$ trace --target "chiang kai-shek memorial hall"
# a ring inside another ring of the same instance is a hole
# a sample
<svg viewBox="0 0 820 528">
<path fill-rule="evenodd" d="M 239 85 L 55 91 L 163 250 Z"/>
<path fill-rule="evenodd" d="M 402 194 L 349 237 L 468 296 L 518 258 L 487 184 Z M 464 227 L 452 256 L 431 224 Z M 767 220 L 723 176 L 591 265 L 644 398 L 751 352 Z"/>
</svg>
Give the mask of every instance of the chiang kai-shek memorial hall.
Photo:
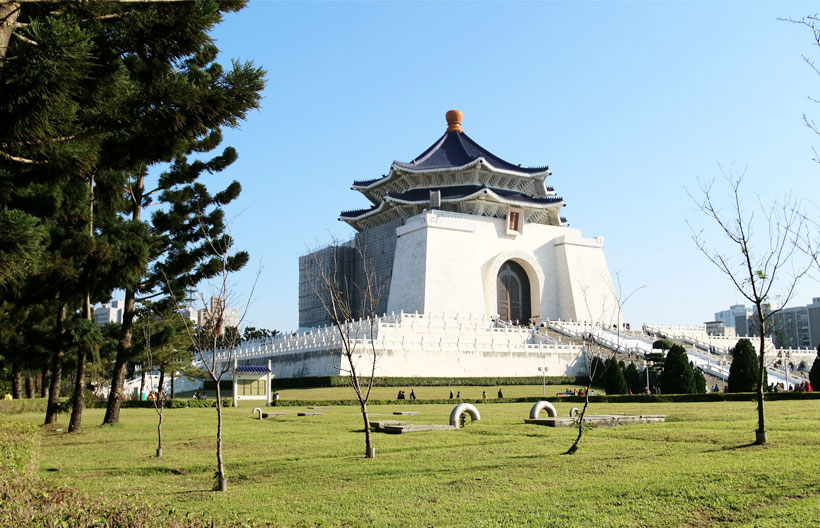
<svg viewBox="0 0 820 528">
<path fill-rule="evenodd" d="M 374 340 L 379 356 L 376 375 L 433 377 L 583 375 L 585 368 L 580 347 L 549 338 L 538 330 L 543 319 L 596 321 L 603 324 L 620 322 L 617 300 L 602 248 L 603 238 L 585 238 L 560 215 L 565 202 L 545 180 L 552 175 L 549 167 L 523 167 L 505 161 L 478 144 L 462 130 L 462 113 L 454 109 L 446 113 L 447 129 L 430 147 L 409 162 L 393 162 L 386 176 L 354 182 L 352 188 L 369 201 L 368 207 L 342 212 L 340 218 L 356 231 L 352 241 L 323 248 L 299 258 L 299 332 L 269 341 L 244 343 L 237 360 L 250 364 L 269 357 L 276 378 L 339 375 L 339 338 L 311 282 L 318 269 L 335 272 L 345 284 L 363 284 L 366 266 L 381 292 Z M 369 325 L 361 324 L 361 339 L 370 340 Z"/>
</svg>

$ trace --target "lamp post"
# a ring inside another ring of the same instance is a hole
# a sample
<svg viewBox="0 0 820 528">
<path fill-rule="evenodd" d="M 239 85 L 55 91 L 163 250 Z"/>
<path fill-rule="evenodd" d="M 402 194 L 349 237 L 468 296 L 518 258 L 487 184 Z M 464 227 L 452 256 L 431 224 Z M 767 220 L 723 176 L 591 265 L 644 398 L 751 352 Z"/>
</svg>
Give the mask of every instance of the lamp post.
<svg viewBox="0 0 820 528">
<path fill-rule="evenodd" d="M 545 398 L 546 396 L 546 384 L 545 380 L 546 376 L 546 367 L 538 367 L 538 371 L 542 373 L 543 379 L 543 394 Z"/>
<path fill-rule="evenodd" d="M 646 386 L 647 394 L 651 393 L 650 386 L 650 368 L 654 363 L 651 361 L 645 360 L 644 363 L 646 374 Z"/>
</svg>

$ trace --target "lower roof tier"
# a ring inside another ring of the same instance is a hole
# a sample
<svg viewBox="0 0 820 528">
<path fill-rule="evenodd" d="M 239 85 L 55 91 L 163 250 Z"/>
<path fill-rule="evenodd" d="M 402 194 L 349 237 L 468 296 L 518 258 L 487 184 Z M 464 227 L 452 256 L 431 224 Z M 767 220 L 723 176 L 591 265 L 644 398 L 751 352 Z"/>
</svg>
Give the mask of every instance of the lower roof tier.
<svg viewBox="0 0 820 528">
<path fill-rule="evenodd" d="M 506 216 L 511 207 L 524 210 L 524 218 L 526 222 L 554 225 L 567 225 L 567 221 L 560 216 L 560 210 L 565 204 L 562 198 L 554 196 L 544 197 L 535 197 L 513 191 L 476 185 L 464 185 L 451 187 L 415 189 L 402 193 L 389 193 L 378 205 L 365 209 L 341 212 L 340 219 L 359 231 L 382 224 L 397 218 L 409 218 L 431 208 L 431 191 L 440 191 L 441 195 L 440 209 L 469 214 L 502 218 Z"/>
</svg>

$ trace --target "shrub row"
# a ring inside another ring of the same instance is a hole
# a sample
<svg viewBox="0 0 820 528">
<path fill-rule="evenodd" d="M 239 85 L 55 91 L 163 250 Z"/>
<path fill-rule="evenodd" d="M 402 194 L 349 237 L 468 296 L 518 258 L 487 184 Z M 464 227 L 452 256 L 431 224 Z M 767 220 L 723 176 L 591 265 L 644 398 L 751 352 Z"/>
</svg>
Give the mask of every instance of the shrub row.
<svg viewBox="0 0 820 528">
<path fill-rule="evenodd" d="M 0 527 L 13 527 L 17 528 L 53 526 L 72 527 L 88 526 L 134 528 L 164 527 L 171 528 L 193 528 L 214 526 L 214 520 L 202 515 L 188 514 L 184 516 L 160 507 L 153 507 L 140 500 L 132 498 L 91 498 L 74 488 L 64 488 L 37 477 L 35 473 L 40 435 L 38 427 L 30 423 L 0 421 L 0 498 Z M 219 526 L 239 527 L 249 525 L 238 520 L 229 519 L 220 521 Z M 15 400 L 21 402 L 32 400 Z"/>
<path fill-rule="evenodd" d="M 170 399 L 165 402 L 165 409 L 191 408 L 215 408 L 217 399 L 211 398 L 206 400 L 184 399 Z M 121 408 L 154 408 L 154 401 L 127 400 L 121 404 Z M 222 400 L 223 407 L 228 407 L 232 405 L 232 399 L 223 399 Z"/>
<path fill-rule="evenodd" d="M 522 385 L 541 385 L 545 381 L 543 377 L 537 376 L 529 377 L 374 377 L 374 386 L 381 387 L 477 386 Z M 274 390 L 293 388 L 309 388 L 342 387 L 349 386 L 351 379 L 347 376 L 320 376 L 322 377 L 274 379 L 272 385 Z M 546 378 L 546 383 L 554 385 L 585 385 L 588 377 L 576 376 L 553 376 Z M 220 385 L 224 389 L 232 389 L 232 381 L 228 379 L 223 379 Z M 207 379 L 204 386 L 208 390 L 214 390 L 216 383 Z M 362 382 L 366 383 L 368 378 L 361 378 Z"/>
<path fill-rule="evenodd" d="M 39 430 L 34 424 L 22 422 L 0 422 L 0 475 L 9 475 L 32 474 L 36 469 L 36 456 L 39 444 Z"/>
<path fill-rule="evenodd" d="M 710 393 L 708 394 L 666 394 L 644 395 L 602 395 L 590 396 L 590 402 L 597 403 L 659 403 L 692 402 L 747 401 L 755 401 L 756 393 Z M 367 405 L 411 405 L 471 403 L 475 404 L 516 403 L 541 401 L 582 403 L 585 397 L 579 396 L 560 397 L 556 395 L 545 397 L 531 397 L 472 399 L 450 399 L 446 398 L 434 399 L 402 400 L 381 400 L 371 399 Z M 359 405 L 358 400 L 352 399 L 344 400 L 279 400 L 277 406 L 318 406 Z M 764 393 L 766 401 L 786 400 L 820 399 L 820 393 L 790 392 Z"/>
</svg>

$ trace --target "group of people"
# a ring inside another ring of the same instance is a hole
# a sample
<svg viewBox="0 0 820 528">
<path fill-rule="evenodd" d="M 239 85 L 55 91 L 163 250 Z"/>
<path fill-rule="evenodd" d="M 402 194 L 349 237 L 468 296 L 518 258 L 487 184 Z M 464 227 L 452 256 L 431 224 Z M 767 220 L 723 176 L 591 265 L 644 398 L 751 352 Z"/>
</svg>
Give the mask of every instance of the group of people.
<svg viewBox="0 0 820 528">
<path fill-rule="evenodd" d="M 399 390 L 397 397 L 397 399 L 402 400 L 408 399 L 407 398 L 404 390 Z M 410 400 L 416 400 L 416 395 L 413 389 L 412 388 L 409 397 Z"/>
<path fill-rule="evenodd" d="M 193 399 L 198 400 L 206 400 L 208 395 L 203 392 L 201 393 L 197 391 L 198 392 L 194 392 L 193 397 Z"/>
<path fill-rule="evenodd" d="M 770 391 L 775 392 L 783 392 L 787 391 L 800 392 L 813 392 L 812 384 L 808 381 L 804 381 L 802 382 L 791 385 L 787 388 L 783 382 L 776 383 L 772 383 L 769 387 Z"/>
<path fill-rule="evenodd" d="M 147 401 L 159 401 L 161 396 L 161 400 L 168 400 L 170 395 L 164 390 L 161 394 L 157 391 L 150 391 L 146 398 Z"/>
</svg>

